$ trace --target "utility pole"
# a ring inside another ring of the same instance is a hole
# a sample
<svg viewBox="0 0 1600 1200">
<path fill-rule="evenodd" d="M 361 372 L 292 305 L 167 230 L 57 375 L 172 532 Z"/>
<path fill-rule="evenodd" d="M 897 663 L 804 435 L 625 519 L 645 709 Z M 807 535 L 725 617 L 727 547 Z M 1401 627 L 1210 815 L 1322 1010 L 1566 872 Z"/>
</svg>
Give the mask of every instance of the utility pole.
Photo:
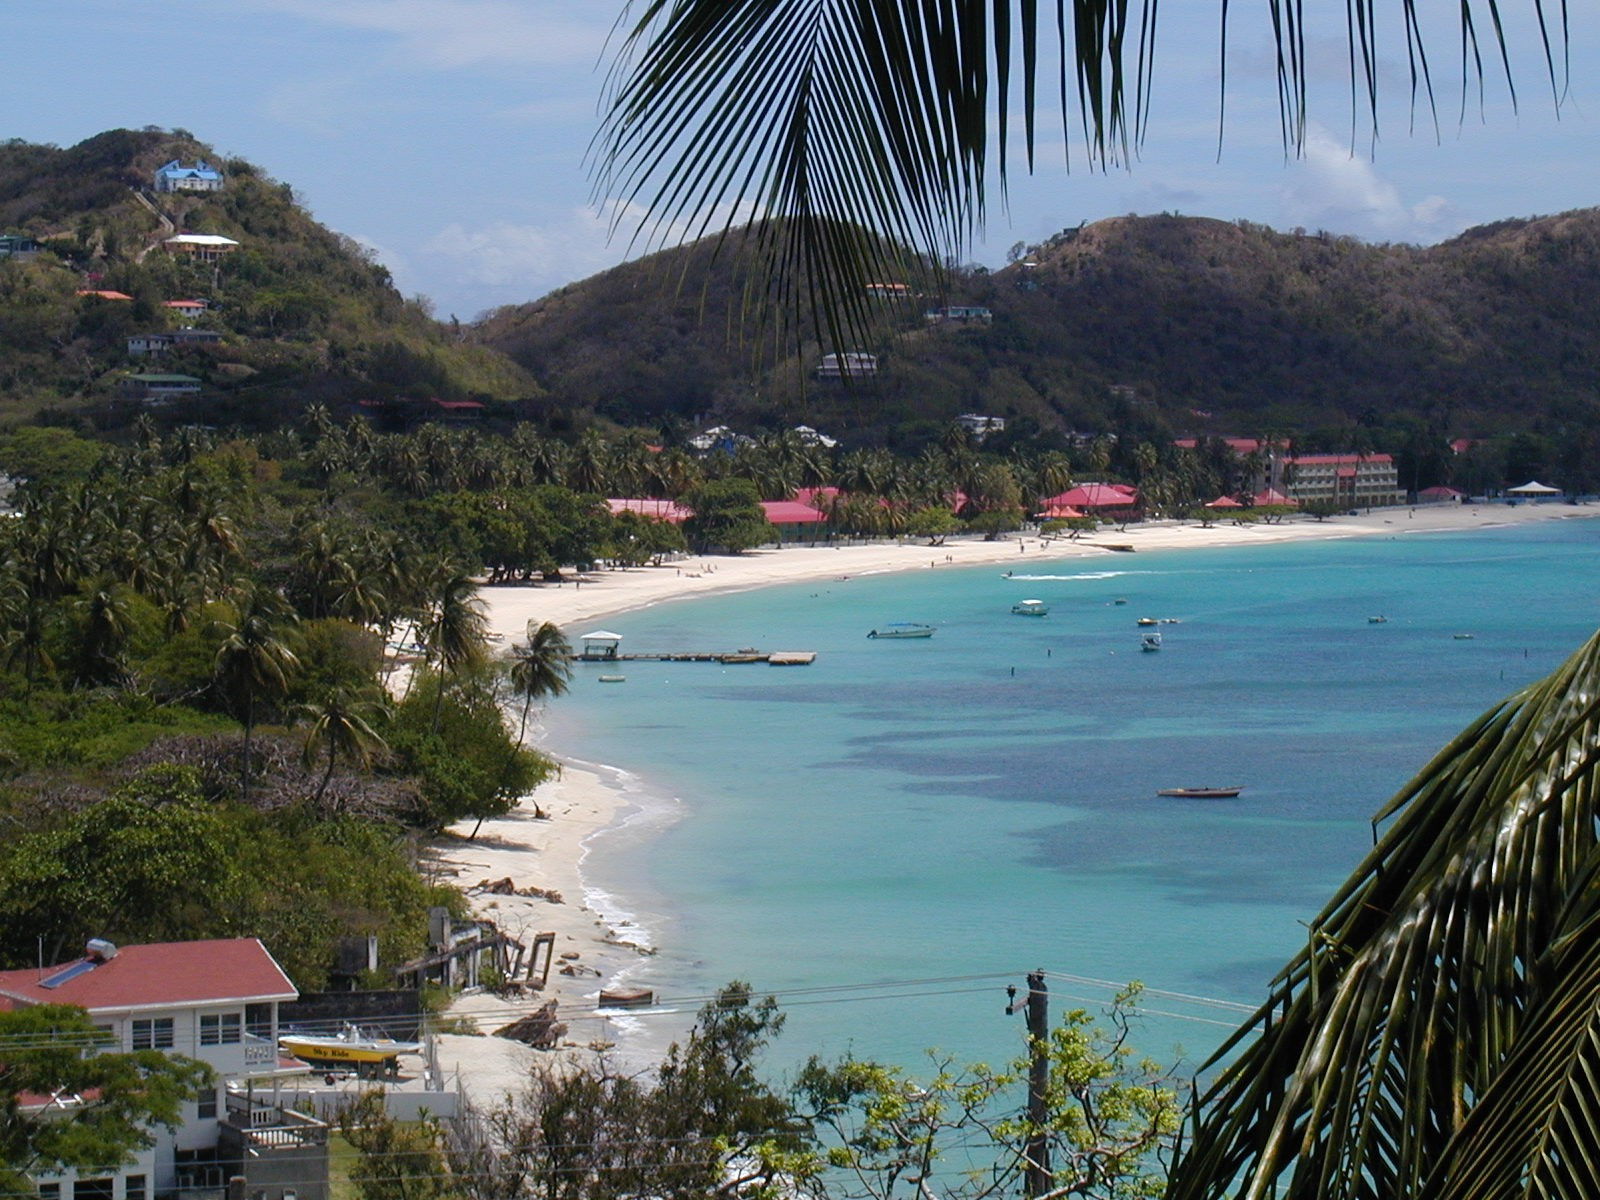
<svg viewBox="0 0 1600 1200">
<path fill-rule="evenodd" d="M 1032 1200 L 1050 1191 L 1052 1174 L 1050 1169 L 1048 1140 L 1045 1129 L 1048 1116 L 1049 1041 L 1048 994 L 1043 969 L 1027 974 L 1028 995 L 1023 1002 L 1016 1002 L 1016 987 L 1007 987 L 1009 1002 L 1006 1011 L 1009 1015 L 1025 1009 L 1029 1051 L 1028 1118 L 1031 1131 L 1025 1151 L 1024 1196 Z"/>
</svg>

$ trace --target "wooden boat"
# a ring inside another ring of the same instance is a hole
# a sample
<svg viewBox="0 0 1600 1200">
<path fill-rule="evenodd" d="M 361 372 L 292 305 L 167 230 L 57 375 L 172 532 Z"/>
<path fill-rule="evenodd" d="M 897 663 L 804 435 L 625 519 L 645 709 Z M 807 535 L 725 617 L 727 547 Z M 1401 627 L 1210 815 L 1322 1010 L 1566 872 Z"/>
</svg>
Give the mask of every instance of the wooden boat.
<svg viewBox="0 0 1600 1200">
<path fill-rule="evenodd" d="M 908 622 L 896 622 L 871 630 L 866 637 L 870 639 L 911 639 L 930 638 L 935 632 L 935 626 Z"/>
<path fill-rule="evenodd" d="M 638 987 L 625 987 L 621 988 L 602 989 L 599 994 L 598 1006 L 607 1008 L 626 1007 L 640 1007 L 649 1006 L 654 1003 L 654 995 L 652 990 Z"/>
<path fill-rule="evenodd" d="M 1232 798 L 1238 796 L 1243 789 L 1241 785 L 1234 787 L 1186 787 L 1159 789 L 1157 795 L 1167 797 L 1209 799 Z"/>
<path fill-rule="evenodd" d="M 347 1025 L 342 1033 L 335 1035 L 287 1034 L 279 1037 L 280 1048 L 289 1054 L 308 1062 L 320 1064 L 326 1063 L 365 1066 L 391 1064 L 399 1055 L 420 1053 L 422 1044 L 415 1042 L 401 1042 L 388 1038 L 366 1034 L 353 1025 Z"/>
<path fill-rule="evenodd" d="M 1048 606 L 1044 601 L 1037 599 L 1025 599 L 1012 606 L 1011 611 L 1013 615 L 1036 616 L 1043 616 L 1048 615 L 1049 610 Z"/>
</svg>

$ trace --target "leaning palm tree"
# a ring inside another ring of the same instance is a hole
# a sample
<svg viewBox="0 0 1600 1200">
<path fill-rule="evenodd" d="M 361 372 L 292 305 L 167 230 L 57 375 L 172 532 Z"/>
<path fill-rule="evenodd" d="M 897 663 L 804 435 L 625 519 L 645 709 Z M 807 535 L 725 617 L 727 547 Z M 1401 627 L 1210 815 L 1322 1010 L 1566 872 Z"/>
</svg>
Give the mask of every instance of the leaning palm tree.
<svg viewBox="0 0 1600 1200">
<path fill-rule="evenodd" d="M 337 758 L 341 756 L 364 769 L 387 747 L 385 741 L 372 725 L 372 720 L 387 710 L 382 700 L 337 686 L 320 699 L 305 705 L 299 711 L 311 721 L 303 745 L 303 760 L 308 768 L 325 748 L 326 752 L 325 768 L 313 798 L 313 806 L 319 807 L 331 780 Z"/>
<path fill-rule="evenodd" d="M 1192 1134 L 1173 1174 L 1168 1199 L 1447 1200 L 1600 1196 L 1600 1112 L 1593 1099 L 1600 1068 L 1600 638 L 1598 634 L 1554 674 L 1489 710 L 1447 747 L 1376 816 L 1374 849 L 1311 925 L 1307 947 L 1279 972 L 1268 1001 L 1213 1057 L 1221 1072 L 1199 1097 Z"/>
<path fill-rule="evenodd" d="M 252 739 L 259 699 L 281 696 L 288 691 L 291 676 L 299 664 L 284 635 L 295 616 L 279 594 L 260 586 L 251 586 L 236 603 L 234 620 L 219 625 L 223 637 L 214 659 L 213 675 L 216 683 L 238 708 L 244 729 L 242 775 L 242 794 L 247 801 L 249 795 Z"/>
<path fill-rule="evenodd" d="M 530 620 L 527 628 L 528 644 L 515 647 L 508 675 L 512 692 L 522 699 L 518 734 L 515 746 L 507 757 L 503 776 L 508 775 L 517 755 L 524 745 L 532 705 L 537 700 L 565 694 L 573 674 L 570 643 L 559 627 L 549 622 L 536 624 Z M 470 836 L 475 838 L 482 821 L 481 817 Z"/>
<path fill-rule="evenodd" d="M 754 254 L 748 302 L 775 293 L 795 332 L 803 310 L 837 350 L 870 345 L 880 309 L 868 287 L 892 280 L 942 287 L 944 264 L 959 262 L 985 220 L 992 181 L 1005 190 L 1010 163 L 1035 167 L 1037 110 L 1059 106 L 1064 140 L 1075 124 L 1082 129 L 1082 158 L 1091 169 L 1131 160 L 1150 120 L 1157 0 L 941 0 L 634 0 L 625 11 L 596 158 L 596 190 L 622 213 L 643 212 L 639 236 L 654 244 L 726 230 L 754 213 L 744 241 Z M 1348 29 L 1352 106 L 1376 123 L 1388 30 L 1403 31 L 1413 94 L 1433 110 L 1434 91 L 1417 0 L 1351 0 L 1340 14 Z M 1303 0 L 1268 0 L 1264 6 L 1276 44 L 1279 117 L 1285 145 L 1295 152 L 1304 144 L 1308 123 L 1308 31 Z M 1484 51 L 1497 52 L 1510 78 L 1502 0 L 1458 0 L 1463 110 L 1470 74 L 1482 81 Z M 1525 0 L 1537 18 L 1548 76 L 1559 106 L 1565 88 L 1567 4 Z"/>
</svg>

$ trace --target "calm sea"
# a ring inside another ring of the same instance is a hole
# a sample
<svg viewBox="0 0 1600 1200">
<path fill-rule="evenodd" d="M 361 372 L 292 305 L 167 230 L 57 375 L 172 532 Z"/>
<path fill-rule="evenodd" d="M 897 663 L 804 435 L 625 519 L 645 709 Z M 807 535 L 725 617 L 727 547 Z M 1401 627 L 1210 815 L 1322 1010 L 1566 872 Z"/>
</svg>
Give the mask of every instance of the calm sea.
<svg viewBox="0 0 1600 1200">
<path fill-rule="evenodd" d="M 1304 925 L 1371 843 L 1370 815 L 1481 709 L 1556 665 L 1600 625 L 1600 520 L 1572 520 L 1466 534 L 1405 536 L 1403 514 L 1393 538 L 1054 560 L 1029 554 L 1014 565 L 853 578 L 658 607 L 607 621 L 634 650 L 811 649 L 819 656 L 810 668 L 630 662 L 625 684 L 601 684 L 589 666 L 547 717 L 548 746 L 578 759 L 615 766 L 634 803 L 627 826 L 598 840 L 587 863 L 594 899 L 660 947 L 631 974 L 668 996 L 695 997 L 737 977 L 786 996 L 790 1017 L 779 1059 L 848 1052 L 911 1064 L 933 1045 L 966 1059 L 1004 1060 L 1017 1050 L 1018 1019 L 1003 1016 L 1003 984 L 1034 968 L 1252 1004 L 1305 935 Z M 1238 1020 L 1230 1011 L 1154 996 L 1141 1047 L 1169 1059 L 1176 1044 L 1200 1057 Z M 681 1032 L 685 1017 L 642 1017 L 617 1028 L 642 1048 Z M 866 631 L 891 620 L 936 624 L 928 641 L 868 641 Z M 1244 785 L 1234 801 L 1158 799 L 1161 786 Z M 1106 989 L 1059 979 L 1050 984 L 1057 1006 L 1099 1005 Z M 1168 618 L 1161 653 L 1140 653 L 1136 617 Z M 1013 602 L 1037 596 L 1052 607 L 1042 620 L 1010 615 Z M 858 992 L 809 990 L 872 983 L 890 985 Z"/>
</svg>

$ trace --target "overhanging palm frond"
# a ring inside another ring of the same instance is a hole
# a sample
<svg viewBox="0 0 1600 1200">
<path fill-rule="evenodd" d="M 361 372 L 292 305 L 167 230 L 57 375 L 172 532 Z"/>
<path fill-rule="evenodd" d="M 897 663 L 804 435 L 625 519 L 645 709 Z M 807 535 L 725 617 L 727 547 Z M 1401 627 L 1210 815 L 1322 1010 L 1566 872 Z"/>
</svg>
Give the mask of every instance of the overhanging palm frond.
<svg viewBox="0 0 1600 1200">
<path fill-rule="evenodd" d="M 945 264 L 960 259 L 985 218 L 990 176 L 1004 188 L 1016 139 L 1007 114 L 1019 106 L 1026 165 L 1034 169 L 1040 104 L 1059 105 L 1063 131 L 1081 129 L 1083 155 L 1092 167 L 1125 160 L 1143 136 L 1150 114 L 1158 0 L 770 0 L 636 0 L 625 9 L 594 160 L 596 193 L 620 224 L 638 219 L 638 235 L 652 246 L 689 240 L 748 221 L 755 270 L 793 330 L 803 309 L 836 351 L 858 348 L 871 338 L 879 309 L 865 290 L 871 282 L 919 281 L 936 287 Z M 1349 0 L 1345 8 L 1353 109 L 1377 117 L 1381 17 L 1398 17 L 1405 39 L 1414 107 L 1421 93 L 1433 107 L 1433 87 L 1416 0 Z M 1279 109 L 1285 143 L 1298 151 L 1307 131 L 1306 25 L 1303 0 L 1267 0 L 1267 13 L 1276 48 Z M 1483 73 L 1479 23 L 1487 24 L 1510 81 L 1501 0 L 1459 0 L 1462 84 Z M 1526 0 L 1536 18 L 1557 104 L 1566 80 L 1566 0 Z M 1231 4 L 1218 0 L 1225 35 Z"/>
<path fill-rule="evenodd" d="M 1527 1197 L 1600 1196 L 1600 1115 L 1594 1102 L 1600 1077 L 1600 855 L 1593 854 L 1550 951 L 1533 969 L 1539 1000 L 1525 1015 L 1514 1047 L 1486 1092 L 1474 1107 L 1424 1195 L 1426 1200 L 1522 1200 Z"/>
<path fill-rule="evenodd" d="M 1475 1105 L 1519 1087 L 1511 1065 L 1562 1059 L 1563 1019 L 1588 984 L 1563 973 L 1593 971 L 1574 947 L 1574 914 L 1593 904 L 1600 811 L 1600 640 L 1597 636 L 1551 676 L 1490 710 L 1438 755 L 1376 818 L 1393 823 L 1312 926 L 1310 944 L 1278 975 L 1271 998 L 1212 1060 L 1228 1065 L 1200 1099 L 1190 1143 L 1176 1166 L 1168 1200 L 1236 1196 L 1244 1200 L 1414 1197 L 1441 1183 L 1448 1163 L 1483 1161 L 1466 1153 Z M 1506 1178 L 1566 1170 L 1552 1148 L 1527 1144 L 1531 1157 Z M 1600 1139 L 1593 1114 L 1586 1134 Z M 1521 1195 L 1466 1190 L 1459 1195 Z"/>
</svg>

